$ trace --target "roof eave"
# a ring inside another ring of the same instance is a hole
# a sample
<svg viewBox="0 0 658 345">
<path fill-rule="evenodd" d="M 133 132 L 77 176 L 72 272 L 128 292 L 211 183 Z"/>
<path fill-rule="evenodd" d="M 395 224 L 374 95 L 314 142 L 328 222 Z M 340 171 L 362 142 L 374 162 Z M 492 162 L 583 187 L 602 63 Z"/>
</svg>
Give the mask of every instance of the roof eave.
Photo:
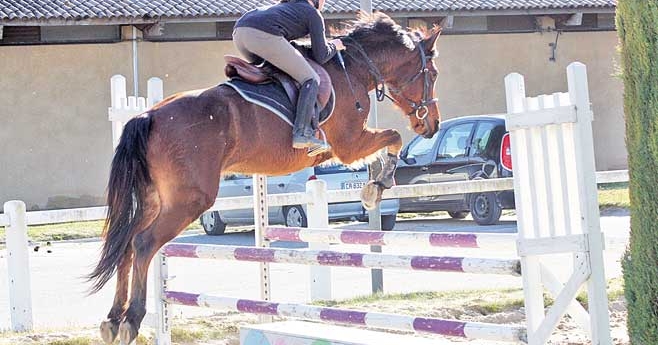
<svg viewBox="0 0 658 345">
<path fill-rule="evenodd" d="M 235 21 L 241 14 L 231 14 L 218 16 L 152 17 L 122 17 L 100 18 L 53 18 L 29 20 L 20 18 L 14 19 L 0 19 L 0 25 L 13 26 L 56 26 L 79 25 L 132 25 L 164 23 Z M 480 16 L 503 15 L 539 15 L 583 13 L 615 13 L 615 7 L 580 7 L 575 8 L 535 9 L 478 10 L 440 11 L 427 10 L 423 11 L 382 11 L 393 17 L 439 17 L 451 15 L 456 16 Z M 324 17 L 328 19 L 353 19 L 358 11 L 340 11 L 336 12 L 325 12 Z"/>
</svg>

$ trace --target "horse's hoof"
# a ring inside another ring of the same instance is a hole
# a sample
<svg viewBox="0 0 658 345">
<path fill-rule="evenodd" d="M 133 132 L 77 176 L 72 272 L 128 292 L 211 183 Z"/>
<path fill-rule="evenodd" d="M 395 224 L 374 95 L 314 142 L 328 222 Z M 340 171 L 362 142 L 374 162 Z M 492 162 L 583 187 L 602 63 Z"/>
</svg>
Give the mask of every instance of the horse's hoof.
<svg viewBox="0 0 658 345">
<path fill-rule="evenodd" d="M 100 326 L 100 330 L 101 336 L 105 344 L 112 344 L 116 338 L 118 334 L 118 330 L 119 326 L 117 322 L 114 322 L 110 320 L 104 320 Z"/>
<path fill-rule="evenodd" d="M 119 333 L 120 345 L 130 345 L 137 336 L 137 330 L 127 321 L 122 321 L 119 327 Z"/>
<path fill-rule="evenodd" d="M 376 208 L 378 204 L 381 200 L 381 196 L 382 192 L 379 186 L 372 181 L 369 181 L 363 188 L 360 196 L 363 207 L 367 210 L 372 210 Z"/>
</svg>

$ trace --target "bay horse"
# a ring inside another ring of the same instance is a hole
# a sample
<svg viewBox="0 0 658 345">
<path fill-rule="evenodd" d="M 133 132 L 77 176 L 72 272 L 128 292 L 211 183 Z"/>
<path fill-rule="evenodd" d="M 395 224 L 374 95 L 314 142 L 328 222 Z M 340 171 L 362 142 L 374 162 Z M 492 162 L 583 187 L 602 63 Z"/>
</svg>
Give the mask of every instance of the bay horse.
<svg viewBox="0 0 658 345">
<path fill-rule="evenodd" d="M 264 108 L 246 101 L 232 88 L 220 85 L 205 90 L 184 92 L 169 97 L 127 123 L 113 157 L 108 186 L 108 213 L 103 234 L 104 241 L 98 264 L 88 278 L 93 284 L 91 291 L 96 293 L 117 273 L 116 289 L 113 305 L 100 328 L 102 339 L 109 344 L 119 337 L 121 344 L 129 344 L 135 339 L 146 312 L 147 271 L 150 261 L 162 246 L 174 238 L 215 202 L 221 174 L 228 172 L 275 175 L 287 174 L 331 159 L 348 164 L 373 155 L 385 147 L 388 153 L 381 160 L 386 163 L 362 191 L 363 204 L 370 208 L 380 200 L 383 189 L 391 187 L 397 158 L 402 145 L 400 133 L 392 129 L 374 129 L 366 127 L 367 113 L 354 108 L 356 100 L 369 110 L 369 91 L 376 89 L 381 99 L 386 95 L 407 115 L 412 129 L 426 137 L 432 137 L 438 129 L 440 114 L 433 91 L 438 72 L 433 62 L 435 42 L 439 34 L 438 28 L 428 31 L 405 31 L 384 13 L 357 20 L 342 38 L 346 46 L 344 72 L 339 62 L 331 61 L 324 65 L 334 84 L 336 101 L 334 114 L 321 126 L 333 151 L 313 157 L 307 156 L 306 151 L 293 149 L 289 125 Z M 390 95 L 385 94 L 384 85 L 390 88 Z M 353 92 L 349 89 L 347 74 L 353 87 Z"/>
</svg>

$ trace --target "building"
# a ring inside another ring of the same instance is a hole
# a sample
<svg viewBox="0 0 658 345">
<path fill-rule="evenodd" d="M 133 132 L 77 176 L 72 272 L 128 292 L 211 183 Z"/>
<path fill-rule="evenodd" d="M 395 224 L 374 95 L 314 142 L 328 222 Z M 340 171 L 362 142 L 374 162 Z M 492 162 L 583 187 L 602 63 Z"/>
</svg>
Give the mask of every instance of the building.
<svg viewBox="0 0 658 345">
<path fill-rule="evenodd" d="M 84 1 L 80 0 L 0 0 L 0 106 L 3 122 L 0 131 L 1 157 L 0 202 L 15 199 L 24 200 L 30 209 L 62 208 L 103 204 L 105 188 L 112 154 L 111 127 L 107 117 L 110 96 L 109 78 L 122 73 L 141 96 L 146 94 L 146 79 L 156 75 L 164 80 L 165 95 L 184 90 L 211 86 L 223 81 L 223 54 L 236 54 L 230 40 L 233 23 L 244 11 L 263 4 L 259 1 L 137 0 Z M 571 62 L 580 61 L 587 65 L 593 106 L 597 170 L 626 168 L 622 81 L 615 76 L 618 58 L 614 16 L 616 0 L 480 0 L 466 1 L 444 0 L 373 0 L 373 8 L 389 14 L 402 25 L 412 27 L 440 24 L 445 28 L 438 42 L 440 74 L 436 89 L 443 117 L 505 112 L 504 76 L 511 72 L 524 73 L 528 95 L 566 91 L 565 67 Z M 328 27 L 340 25 L 341 21 L 353 19 L 359 8 L 358 1 L 328 0 L 325 12 Z M 387 103 L 379 105 L 379 127 L 400 128 L 405 142 L 413 136 L 404 117 Z"/>
</svg>

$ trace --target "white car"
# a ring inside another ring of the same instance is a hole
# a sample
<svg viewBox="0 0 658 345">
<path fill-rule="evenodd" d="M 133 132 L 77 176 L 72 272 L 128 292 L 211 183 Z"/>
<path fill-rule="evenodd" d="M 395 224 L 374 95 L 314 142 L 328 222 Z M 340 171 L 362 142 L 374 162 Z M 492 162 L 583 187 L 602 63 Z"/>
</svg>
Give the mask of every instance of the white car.
<svg viewBox="0 0 658 345">
<path fill-rule="evenodd" d="M 267 178 L 268 192 L 273 194 L 284 193 L 304 192 L 306 182 L 315 179 L 320 179 L 326 181 L 328 190 L 345 189 L 360 189 L 368 180 L 368 172 L 366 168 L 354 170 L 342 165 L 330 165 L 303 169 L 297 172 L 283 176 L 273 176 Z M 200 219 L 201 224 L 208 235 L 220 235 L 224 233 L 227 224 L 235 223 L 248 224 L 254 224 L 253 208 L 245 209 L 205 212 Z M 306 205 L 289 205 L 289 206 L 269 207 L 269 219 L 272 224 L 281 223 L 293 227 L 307 227 Z M 223 177 L 219 189 L 218 197 L 248 196 L 253 194 L 251 176 L 231 174 Z M 329 220 L 354 219 L 361 221 L 367 221 L 368 215 L 360 202 L 329 203 Z M 399 199 L 388 199 L 381 202 L 382 230 L 392 230 L 395 224 L 399 206 Z"/>
</svg>

